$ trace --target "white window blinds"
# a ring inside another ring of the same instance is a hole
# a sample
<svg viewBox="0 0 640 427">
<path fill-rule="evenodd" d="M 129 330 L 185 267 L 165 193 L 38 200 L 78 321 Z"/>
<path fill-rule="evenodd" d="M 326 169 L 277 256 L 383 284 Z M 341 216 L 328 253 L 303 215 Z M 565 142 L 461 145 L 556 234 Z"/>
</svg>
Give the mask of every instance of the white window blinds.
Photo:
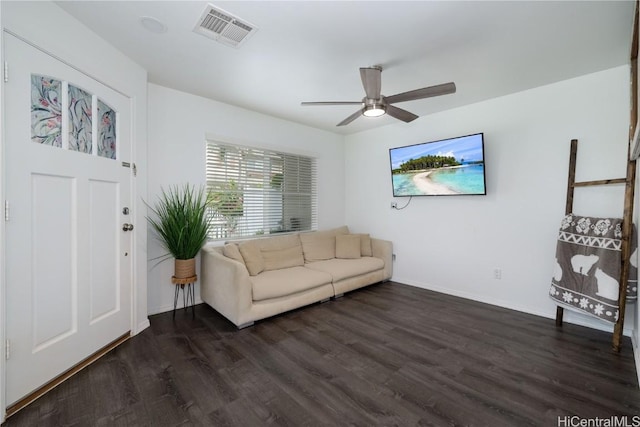
<svg viewBox="0 0 640 427">
<path fill-rule="evenodd" d="M 223 239 L 289 232 L 312 230 L 317 229 L 316 182 L 316 158 L 260 149 L 233 145 L 207 140 L 206 151 L 206 176 L 209 199 L 210 240 Z"/>
</svg>

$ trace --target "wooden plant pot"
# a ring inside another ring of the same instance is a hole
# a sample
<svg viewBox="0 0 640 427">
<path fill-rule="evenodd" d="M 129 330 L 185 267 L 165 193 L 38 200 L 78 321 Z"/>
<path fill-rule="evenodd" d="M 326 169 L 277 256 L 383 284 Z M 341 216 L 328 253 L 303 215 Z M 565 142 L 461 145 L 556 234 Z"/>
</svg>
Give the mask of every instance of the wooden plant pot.
<svg viewBox="0 0 640 427">
<path fill-rule="evenodd" d="M 196 276 L 195 265 L 195 258 L 185 260 L 175 259 L 174 270 L 174 277 L 178 279 L 190 278 L 191 277 Z"/>
</svg>

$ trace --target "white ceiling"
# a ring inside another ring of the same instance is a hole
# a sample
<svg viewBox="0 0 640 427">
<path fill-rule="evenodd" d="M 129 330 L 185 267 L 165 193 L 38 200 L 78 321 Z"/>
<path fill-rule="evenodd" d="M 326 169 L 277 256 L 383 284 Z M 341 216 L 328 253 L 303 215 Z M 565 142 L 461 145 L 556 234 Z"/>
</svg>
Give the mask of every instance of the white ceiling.
<svg viewBox="0 0 640 427">
<path fill-rule="evenodd" d="M 354 106 L 300 107 L 300 101 L 359 101 L 364 95 L 358 68 L 374 65 L 382 65 L 382 94 L 388 95 L 451 81 L 457 84 L 456 94 L 396 104 L 420 116 L 520 91 L 628 63 L 634 1 L 570 1 L 566 2 L 524 1 L 503 2 L 463 1 L 215 1 L 211 3 L 257 26 L 259 30 L 238 50 L 191 32 L 208 2 L 198 1 L 60 1 L 60 6 L 147 70 L 150 82 L 296 122 L 340 133 L 350 133 L 398 122 L 391 117 L 359 118 L 348 126 L 337 128 L 336 124 L 358 109 Z M 156 34 L 144 29 L 138 20 L 143 16 L 155 17 L 167 25 L 166 33 Z"/>
</svg>

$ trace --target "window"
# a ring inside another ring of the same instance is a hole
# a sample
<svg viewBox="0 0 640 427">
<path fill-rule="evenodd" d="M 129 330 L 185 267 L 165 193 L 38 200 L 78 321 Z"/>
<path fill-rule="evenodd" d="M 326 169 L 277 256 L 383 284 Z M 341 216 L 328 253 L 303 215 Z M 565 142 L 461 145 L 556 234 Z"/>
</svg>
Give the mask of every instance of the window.
<svg viewBox="0 0 640 427">
<path fill-rule="evenodd" d="M 290 232 L 312 230 L 317 228 L 316 185 L 316 158 L 260 149 L 252 148 L 211 141 L 207 141 L 206 160 L 206 177 L 209 200 L 210 239 L 222 239 Z"/>
</svg>

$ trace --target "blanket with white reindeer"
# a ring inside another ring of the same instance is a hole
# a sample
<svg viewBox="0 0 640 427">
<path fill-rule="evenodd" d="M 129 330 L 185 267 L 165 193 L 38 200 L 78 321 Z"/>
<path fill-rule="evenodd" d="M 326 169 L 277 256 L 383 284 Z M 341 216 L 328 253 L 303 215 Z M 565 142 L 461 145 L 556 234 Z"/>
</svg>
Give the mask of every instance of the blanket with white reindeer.
<svg viewBox="0 0 640 427">
<path fill-rule="evenodd" d="M 621 271 L 622 219 L 585 217 L 569 214 L 564 217 L 560 227 L 556 251 L 556 263 L 549 294 L 557 303 L 610 322 L 615 322 L 618 317 L 619 280 Z M 629 279 L 626 285 L 627 301 L 632 303 L 637 297 L 637 233 L 634 225 L 632 236 L 632 245 L 630 261 Z"/>
</svg>

